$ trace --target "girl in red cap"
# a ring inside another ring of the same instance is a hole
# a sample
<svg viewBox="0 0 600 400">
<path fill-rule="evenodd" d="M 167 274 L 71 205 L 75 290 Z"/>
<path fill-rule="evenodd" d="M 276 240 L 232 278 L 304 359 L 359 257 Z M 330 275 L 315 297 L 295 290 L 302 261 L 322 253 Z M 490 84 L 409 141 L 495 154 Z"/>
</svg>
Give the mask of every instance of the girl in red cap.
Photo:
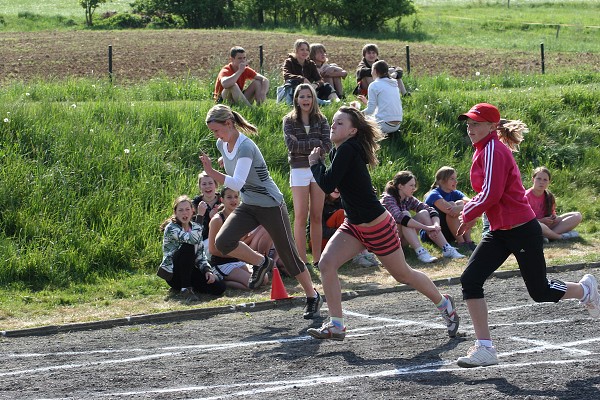
<svg viewBox="0 0 600 400">
<path fill-rule="evenodd" d="M 461 222 L 457 234 L 462 234 L 472 228 L 484 211 L 490 223 L 490 231 L 484 234 L 479 244 L 472 254 L 466 268 L 461 277 L 463 297 L 467 304 L 477 340 L 466 356 L 458 358 L 458 365 L 462 367 L 488 366 L 498 363 L 498 356 L 492 343 L 488 322 L 487 304 L 484 298 L 483 285 L 486 280 L 512 253 L 515 257 L 528 291 L 535 302 L 557 302 L 563 299 L 579 299 L 593 318 L 600 318 L 600 298 L 596 279 L 588 273 L 577 283 L 548 279 L 546 275 L 546 266 L 543 250 L 543 238 L 541 228 L 526 198 L 520 172 L 512 155 L 512 151 L 516 151 L 523 136 L 504 130 L 500 138 L 498 128 L 500 113 L 494 105 L 481 103 L 472 107 L 470 111 L 459 116 L 458 120 L 467 120 L 467 133 L 475 149 L 470 175 L 472 187 L 478 194 L 465 204 L 460 218 Z"/>
</svg>

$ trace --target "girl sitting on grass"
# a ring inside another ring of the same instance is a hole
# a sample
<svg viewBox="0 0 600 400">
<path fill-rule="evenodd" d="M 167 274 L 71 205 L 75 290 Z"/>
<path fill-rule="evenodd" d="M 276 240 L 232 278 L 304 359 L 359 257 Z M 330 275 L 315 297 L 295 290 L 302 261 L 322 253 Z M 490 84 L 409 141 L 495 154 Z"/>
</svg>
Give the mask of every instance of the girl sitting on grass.
<svg viewBox="0 0 600 400">
<path fill-rule="evenodd" d="M 421 262 L 428 263 L 437 261 L 437 257 L 432 257 L 422 245 L 419 239 L 418 230 L 424 230 L 429 239 L 439 246 L 442 250 L 443 256 L 448 258 L 457 259 L 465 257 L 447 242 L 441 231 L 439 215 L 435 209 L 420 201 L 413 195 L 417 188 L 416 177 L 409 171 L 400 171 L 387 184 L 381 202 L 393 217 L 399 227 L 399 236 L 407 241 L 410 246 L 415 250 L 417 257 Z M 411 218 L 411 211 L 417 213 Z"/>
<path fill-rule="evenodd" d="M 582 217 L 581 213 L 576 211 L 558 215 L 556 213 L 556 203 L 554 195 L 548 189 L 551 179 L 550 171 L 545 167 L 538 167 L 533 172 L 532 179 L 534 185 L 525 192 L 530 205 L 535 213 L 542 229 L 542 233 L 544 237 L 550 240 L 557 240 L 575 238 L 579 236 L 578 232 L 573 229 L 582 221 Z"/>
<path fill-rule="evenodd" d="M 175 199 L 173 206 L 173 215 L 162 224 L 160 228 L 164 231 L 163 242 L 163 258 L 157 273 L 159 277 L 163 278 L 174 291 L 179 291 L 187 302 L 200 300 L 195 293 L 205 293 L 220 296 L 226 289 L 225 285 L 215 274 L 205 255 L 202 238 L 202 226 L 192 221 L 194 210 L 191 199 L 184 195 Z"/>
<path fill-rule="evenodd" d="M 232 257 L 228 257 L 222 254 L 215 246 L 215 239 L 226 219 L 237 207 L 239 203 L 239 192 L 233 190 L 225 187 L 220 192 L 223 203 L 216 215 L 210 220 L 209 249 L 211 256 L 211 264 L 216 271 L 217 275 L 225 282 L 226 286 L 236 289 L 247 290 L 249 289 L 248 285 L 251 275 L 248 265 L 244 262 Z M 268 278 L 266 274 L 263 280 L 263 284 L 268 284 Z M 258 250 L 249 243 L 251 248 Z M 266 249 L 268 251 L 270 247 Z"/>
<path fill-rule="evenodd" d="M 460 223 L 458 218 L 462 210 L 464 205 L 469 199 L 464 193 L 457 189 L 457 174 L 453 167 L 443 166 L 436 173 L 435 180 L 425 198 L 424 202 L 428 205 L 434 207 L 438 214 L 442 233 L 448 242 L 456 241 L 458 245 L 459 250 L 466 251 L 473 251 L 476 246 L 471 237 L 471 230 L 466 231 L 463 235 L 457 235 L 457 231 Z M 425 231 L 421 231 L 421 237 L 422 241 L 429 240 Z"/>
</svg>

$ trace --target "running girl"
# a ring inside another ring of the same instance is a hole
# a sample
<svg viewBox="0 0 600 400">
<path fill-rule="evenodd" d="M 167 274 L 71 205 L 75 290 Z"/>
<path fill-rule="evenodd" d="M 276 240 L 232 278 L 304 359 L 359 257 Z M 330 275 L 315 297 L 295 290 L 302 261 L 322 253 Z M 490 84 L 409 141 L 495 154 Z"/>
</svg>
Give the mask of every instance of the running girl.
<svg viewBox="0 0 600 400">
<path fill-rule="evenodd" d="M 365 249 L 376 254 L 382 264 L 397 281 L 408 284 L 429 298 L 438 308 L 446 322 L 448 336 L 455 337 L 460 321 L 451 296 L 441 294 L 431 280 L 424 273 L 412 269 L 406 262 L 401 248 L 395 221 L 378 200 L 373 188 L 367 165 L 372 166 L 377 165 L 376 152 L 380 146 L 376 143 L 384 137 L 375 122 L 367 121 L 360 111 L 352 107 L 341 107 L 333 117 L 331 138 L 336 149 L 330 153 L 331 166 L 326 168 L 319 148 L 314 148 L 309 157 L 311 168 L 317 182 L 327 194 L 339 188 L 346 219 L 326 245 L 319 267 L 329 310 L 330 320 L 317 329 L 312 328 L 307 331 L 310 335 L 318 339 L 344 340 L 346 333 L 341 303 L 341 287 L 337 272 L 340 266 Z"/>
</svg>

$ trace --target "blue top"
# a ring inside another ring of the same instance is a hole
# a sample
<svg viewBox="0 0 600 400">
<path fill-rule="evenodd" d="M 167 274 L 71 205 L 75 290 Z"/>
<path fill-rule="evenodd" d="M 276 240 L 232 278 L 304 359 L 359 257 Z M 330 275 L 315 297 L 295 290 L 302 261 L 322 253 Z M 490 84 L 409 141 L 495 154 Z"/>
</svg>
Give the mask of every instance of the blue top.
<svg viewBox="0 0 600 400">
<path fill-rule="evenodd" d="M 438 186 L 430 191 L 426 196 L 424 202 L 430 206 L 434 207 L 437 211 L 445 214 L 445 212 L 437 208 L 434 204 L 437 200 L 442 199 L 448 202 L 453 201 L 461 200 L 467 196 L 463 192 L 456 190 L 449 192 L 444 191 Z"/>
</svg>

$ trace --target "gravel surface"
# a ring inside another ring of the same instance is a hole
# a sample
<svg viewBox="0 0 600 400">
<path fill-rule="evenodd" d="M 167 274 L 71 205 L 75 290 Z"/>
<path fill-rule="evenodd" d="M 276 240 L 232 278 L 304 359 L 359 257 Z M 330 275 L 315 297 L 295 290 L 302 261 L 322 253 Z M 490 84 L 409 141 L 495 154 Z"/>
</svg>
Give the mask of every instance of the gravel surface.
<svg viewBox="0 0 600 400">
<path fill-rule="evenodd" d="M 455 363 L 456 358 L 466 353 L 475 338 L 458 285 L 442 286 L 442 291 L 454 295 L 463 318 L 458 338 L 448 338 L 441 319 L 425 297 L 413 291 L 398 291 L 366 296 L 360 295 L 343 302 L 349 334 L 343 342 L 318 341 L 306 335 L 307 328 L 323 322 L 302 320 L 300 302 L 282 303 L 273 308 L 253 311 L 222 313 L 197 319 L 155 324 L 147 324 L 45 335 L 1 338 L 0 399 L 195 399 L 199 398 L 304 399 L 313 397 L 371 399 L 473 399 L 483 395 L 490 399 L 600 399 L 600 337 L 597 324 L 575 300 L 554 304 L 536 304 L 528 297 L 521 278 L 491 278 L 486 287 L 490 309 L 490 323 L 500 359 L 499 366 L 461 370 Z M 564 280 L 578 281 L 584 273 L 600 273 L 596 268 L 550 274 Z"/>
</svg>

